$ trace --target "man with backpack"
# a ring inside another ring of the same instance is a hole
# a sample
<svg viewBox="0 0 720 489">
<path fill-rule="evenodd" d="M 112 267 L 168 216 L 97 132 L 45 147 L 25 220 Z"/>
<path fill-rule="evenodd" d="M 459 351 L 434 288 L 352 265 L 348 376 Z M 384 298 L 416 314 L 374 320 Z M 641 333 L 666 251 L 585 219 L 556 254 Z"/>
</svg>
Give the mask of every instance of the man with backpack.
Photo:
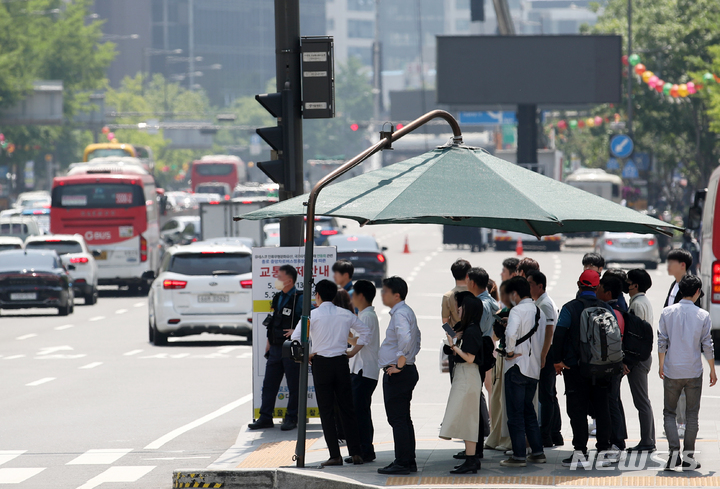
<svg viewBox="0 0 720 489">
<path fill-rule="evenodd" d="M 588 407 L 592 403 L 595 408 L 597 424 L 596 447 L 600 453 L 611 449 L 609 400 L 610 382 L 613 374 L 622 369 L 622 342 L 616 318 L 611 307 L 598 299 L 596 293 L 599 283 L 599 273 L 593 270 L 584 270 L 578 281 L 579 292 L 576 298 L 563 306 L 555 330 L 552 346 L 556 372 L 565 376 L 567 410 L 572 426 L 574 454 L 562 461 L 564 467 L 590 467 L 592 463 L 587 454 L 588 437 L 587 420 Z"/>
<path fill-rule="evenodd" d="M 650 330 L 645 329 L 645 333 L 633 337 L 626 324 L 626 334 L 624 338 L 626 375 L 635 406 L 638 412 L 640 427 L 640 442 L 634 447 L 628 448 L 628 452 L 654 452 L 656 448 L 654 417 L 648 391 L 648 377 L 652 364 L 652 345 L 654 341 L 652 325 L 654 321 L 652 306 L 645 293 L 652 285 L 652 280 L 646 269 L 632 269 L 627 274 L 627 281 L 630 298 L 629 309 L 630 313 L 646 323 Z M 647 358 L 644 352 L 636 358 L 632 358 L 632 351 L 638 351 L 642 349 L 647 351 Z M 636 340 L 640 343 L 636 346 L 628 345 Z M 649 342 L 649 348 L 645 345 Z"/>
</svg>

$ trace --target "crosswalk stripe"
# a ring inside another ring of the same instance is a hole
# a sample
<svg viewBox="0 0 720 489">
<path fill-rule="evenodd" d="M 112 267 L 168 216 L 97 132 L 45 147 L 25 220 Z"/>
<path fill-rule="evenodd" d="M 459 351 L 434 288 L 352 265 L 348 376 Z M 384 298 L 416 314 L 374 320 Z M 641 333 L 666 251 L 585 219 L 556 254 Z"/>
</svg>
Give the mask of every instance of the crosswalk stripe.
<svg viewBox="0 0 720 489">
<path fill-rule="evenodd" d="M 37 386 L 54 380 L 57 379 L 53 377 L 49 377 L 47 378 L 43 378 L 36 381 L 31 382 L 25 385 L 28 386 Z"/>
<path fill-rule="evenodd" d="M 0 484 L 20 484 L 43 471 L 46 468 L 0 468 Z"/>
<path fill-rule="evenodd" d="M 77 489 L 93 489 L 102 484 L 107 482 L 111 483 L 116 482 L 135 482 L 148 473 L 153 470 L 156 466 L 118 466 L 108 468 L 106 471 L 91 479 Z"/>
<path fill-rule="evenodd" d="M 6 463 L 23 454 L 27 452 L 27 450 L 0 450 L 0 465 Z"/>
<path fill-rule="evenodd" d="M 93 362 L 91 363 L 78 368 L 81 369 L 91 369 L 96 367 L 102 365 L 103 362 Z"/>
<path fill-rule="evenodd" d="M 128 453 L 132 452 L 132 449 L 91 449 L 66 464 L 67 465 L 108 465 L 115 462 Z"/>
<path fill-rule="evenodd" d="M 143 350 L 138 349 L 136 350 L 132 350 L 125 353 L 124 352 L 124 356 L 131 356 L 142 352 Z"/>
</svg>

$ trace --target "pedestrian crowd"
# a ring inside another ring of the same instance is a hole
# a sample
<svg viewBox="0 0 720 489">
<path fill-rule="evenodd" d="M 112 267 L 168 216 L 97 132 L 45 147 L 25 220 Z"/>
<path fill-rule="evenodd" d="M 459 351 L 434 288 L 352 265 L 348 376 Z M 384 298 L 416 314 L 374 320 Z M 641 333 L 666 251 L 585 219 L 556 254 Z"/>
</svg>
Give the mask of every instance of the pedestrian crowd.
<svg viewBox="0 0 720 489">
<path fill-rule="evenodd" d="M 456 285 L 441 298 L 441 315 L 445 337 L 443 351 L 449 365 L 451 388 L 438 437 L 464 441 L 464 449 L 453 456 L 458 462 L 451 474 L 478 473 L 485 448 L 507 452 L 502 467 L 524 467 L 529 463 L 546 463 L 545 450 L 564 445 L 561 410 L 555 381 L 562 375 L 572 434 L 573 453 L 561 462 L 568 468 L 588 468 L 596 463 L 606 466 L 622 461 L 628 453 L 656 452 L 655 422 L 648 387 L 653 348 L 657 348 L 658 372 L 664 388 L 663 425 L 670 449 L 665 469 L 700 469 L 695 450 L 703 376 L 702 356 L 709 364 L 711 387 L 717 382 L 709 313 L 701 308 L 702 281 L 691 273 L 694 257 L 685 249 L 673 249 L 667 257 L 668 272 L 674 279 L 659 317 L 655 340 L 655 314 L 646 293 L 653 285 L 646 269 L 606 269 L 602 255 L 588 252 L 583 258 L 576 297 L 559 308 L 547 292 L 548 282 L 536 259 L 504 259 L 498 286 L 485 270 L 458 258 L 450 268 Z M 400 276 L 383 279 L 381 301 L 390 311 L 390 320 L 381 343 L 378 317 L 373 305 L 377 290 L 370 280 L 352 281 L 354 269 L 350 261 L 338 261 L 333 265 L 334 281 L 323 280 L 316 283 L 316 307 L 311 311 L 309 331 L 313 382 L 323 431 L 330 457 L 322 466 L 369 463 L 375 459 L 371 405 L 378 382 L 382 386 L 386 415 L 393 432 L 395 460 L 377 472 L 395 475 L 417 472 L 415 433 L 411 415 L 412 396 L 419 379 L 415 362 L 422 343 L 415 313 L 407 303 L 408 285 Z M 282 353 L 286 340 L 299 340 L 302 293 L 296 290 L 297 271 L 289 264 L 280 267 L 271 312 L 263 324 L 267 327 L 266 366 L 260 415 L 249 429 L 273 428 L 273 418 L 283 416 L 282 431 L 297 427 L 299 364 Z M 640 424 L 640 442 L 628 448 L 626 419 L 620 390 L 626 378 Z M 289 391 L 288 409 L 275 412 L 275 400 L 284 375 Z M 596 452 L 588 452 L 589 437 L 594 435 Z M 339 448 L 344 440 L 349 456 L 343 459 Z"/>
</svg>

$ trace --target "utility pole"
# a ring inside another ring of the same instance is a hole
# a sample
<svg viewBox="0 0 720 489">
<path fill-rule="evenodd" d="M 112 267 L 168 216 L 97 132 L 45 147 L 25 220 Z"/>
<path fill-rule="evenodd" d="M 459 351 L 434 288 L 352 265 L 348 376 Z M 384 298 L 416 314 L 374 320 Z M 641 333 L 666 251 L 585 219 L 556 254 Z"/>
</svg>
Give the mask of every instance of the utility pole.
<svg viewBox="0 0 720 489">
<path fill-rule="evenodd" d="M 193 91 L 194 83 L 194 75 L 195 71 L 194 66 L 194 0 L 188 0 L 189 38 L 189 89 Z"/>
<path fill-rule="evenodd" d="M 633 106 L 632 97 L 633 75 L 632 77 L 633 67 L 628 63 L 627 89 L 628 91 L 628 105 L 627 109 L 628 113 L 628 123 L 627 127 L 628 131 L 628 136 L 633 137 Z M 632 0 L 627 0 L 628 31 L 628 37 L 627 41 L 628 47 L 628 60 L 632 54 Z"/>
<path fill-rule="evenodd" d="M 375 0 L 375 22 L 374 31 L 373 54 L 373 96 L 374 106 L 373 117 L 376 124 L 380 121 L 382 102 L 381 75 L 381 62 L 380 25 L 380 0 Z"/>
<path fill-rule="evenodd" d="M 290 126 L 293 134 L 289 136 L 292 142 L 292 146 L 289 150 L 290 154 L 284 155 L 284 159 L 295 168 L 295 176 L 294 189 L 280 188 L 278 200 L 283 201 L 302 194 L 304 189 L 303 156 L 303 140 L 301 107 L 300 28 L 299 0 L 274 0 L 275 16 L 276 81 L 277 92 L 281 94 L 284 89 L 289 89 L 292 97 L 292 116 L 293 122 Z M 281 246 L 303 246 L 303 221 L 301 217 L 283 218 L 280 223 L 280 232 Z M 306 416 L 301 411 L 300 416 Z M 312 227 L 314 222 L 307 225 Z"/>
</svg>

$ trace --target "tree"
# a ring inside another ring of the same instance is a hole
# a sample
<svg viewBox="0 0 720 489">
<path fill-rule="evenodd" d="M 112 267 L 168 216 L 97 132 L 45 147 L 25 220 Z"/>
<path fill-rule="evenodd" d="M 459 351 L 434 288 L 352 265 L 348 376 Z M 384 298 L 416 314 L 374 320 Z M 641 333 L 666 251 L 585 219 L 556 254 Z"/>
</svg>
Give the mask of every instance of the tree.
<svg viewBox="0 0 720 489">
<path fill-rule="evenodd" d="M 641 83 L 633 83 L 634 136 L 637 150 L 651 152 L 658 163 L 653 173 L 660 187 L 669 188 L 673 183 L 673 175 L 680 170 L 687 178 L 691 186 L 700 187 L 705 185 L 720 156 L 720 147 L 717 142 L 717 134 L 711 130 L 712 93 L 703 90 L 699 95 L 673 101 Z M 690 81 L 708 69 L 720 44 L 720 3 L 716 0 L 633 0 L 633 51 L 641 55 L 643 64 L 663 80 L 678 84 Z M 625 34 L 627 30 L 627 0 L 610 0 L 595 26 L 589 30 L 595 33 Z M 624 101 L 620 109 L 624 114 L 627 99 L 626 84 L 622 84 Z"/>
</svg>

